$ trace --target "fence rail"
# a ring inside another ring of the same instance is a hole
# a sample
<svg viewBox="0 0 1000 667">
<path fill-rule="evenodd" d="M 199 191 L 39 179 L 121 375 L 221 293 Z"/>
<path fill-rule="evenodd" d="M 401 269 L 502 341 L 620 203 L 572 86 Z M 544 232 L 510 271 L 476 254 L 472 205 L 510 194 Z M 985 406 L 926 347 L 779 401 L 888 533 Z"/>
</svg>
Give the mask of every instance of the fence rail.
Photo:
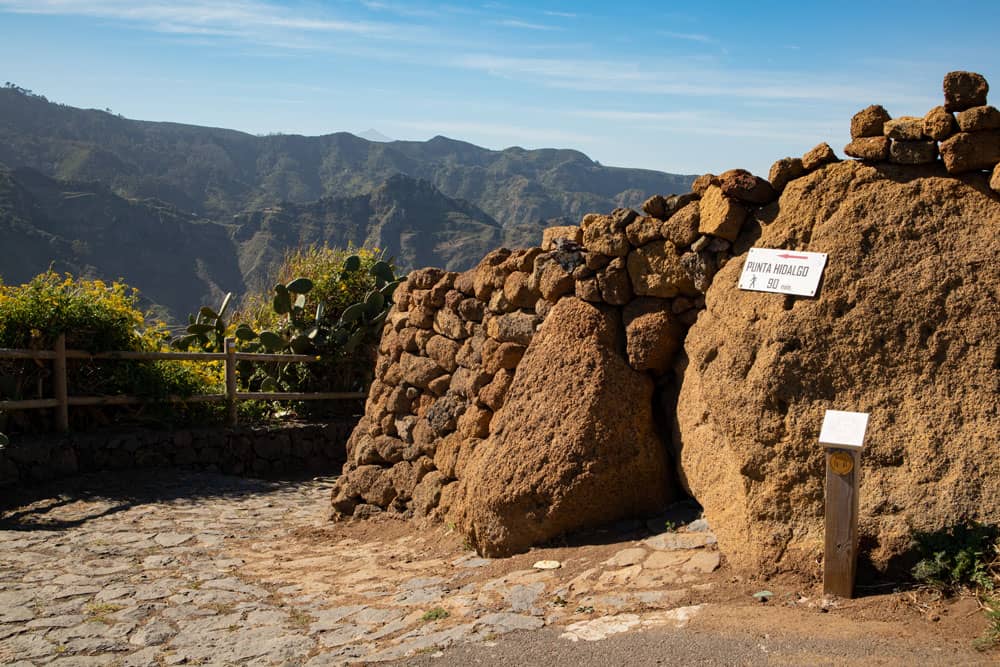
<svg viewBox="0 0 1000 667">
<path fill-rule="evenodd" d="M 0 359 L 52 360 L 53 364 L 53 398 L 43 398 L 0 402 L 0 410 L 55 409 L 56 429 L 63 433 L 69 430 L 68 408 L 72 406 L 100 406 L 131 405 L 164 402 L 225 402 L 227 406 L 227 424 L 234 427 L 238 421 L 236 405 L 238 401 L 247 400 L 297 401 L 314 400 L 353 400 L 366 398 L 365 392 L 238 392 L 236 378 L 236 365 L 237 361 L 300 363 L 311 363 L 319 361 L 318 357 L 309 355 L 236 352 L 234 339 L 230 338 L 225 340 L 225 352 L 152 352 L 118 351 L 95 353 L 65 349 L 65 335 L 59 335 L 54 350 L 0 349 Z M 68 360 L 146 360 L 224 361 L 225 365 L 226 392 L 221 394 L 207 394 L 184 397 L 145 398 L 121 395 L 115 396 L 68 396 L 67 364 Z"/>
</svg>

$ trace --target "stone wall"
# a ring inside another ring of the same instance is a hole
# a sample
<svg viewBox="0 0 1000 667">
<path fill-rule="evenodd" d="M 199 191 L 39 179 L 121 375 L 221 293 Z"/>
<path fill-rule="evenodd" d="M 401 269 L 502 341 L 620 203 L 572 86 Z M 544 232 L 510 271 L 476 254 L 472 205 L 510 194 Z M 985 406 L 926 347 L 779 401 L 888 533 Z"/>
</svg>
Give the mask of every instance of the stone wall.
<svg viewBox="0 0 1000 667">
<path fill-rule="evenodd" d="M 773 219 L 774 204 L 789 184 L 840 161 L 828 144 L 821 143 L 801 157 L 777 160 L 765 180 L 741 169 L 698 177 L 689 193 L 652 197 L 643 204 L 643 213 L 620 208 L 608 215 L 587 214 L 579 225 L 545 229 L 540 247 L 493 250 L 472 270 L 459 274 L 431 268 L 413 272 L 401 288 L 382 335 L 375 377 L 362 418 L 347 444 L 347 464 L 331 498 L 336 515 L 366 516 L 381 511 L 446 519 L 467 533 L 478 549 L 476 529 L 464 522 L 470 502 L 530 507 L 525 522 L 536 522 L 553 496 L 521 489 L 517 500 L 470 497 L 464 479 L 485 476 L 482 462 L 491 460 L 499 472 L 503 455 L 480 456 L 484 442 L 491 451 L 504 446 L 496 430 L 512 426 L 502 417 L 509 388 L 520 380 L 519 363 L 557 302 L 568 297 L 592 304 L 622 328 L 623 354 L 632 370 L 650 375 L 660 391 L 675 385 L 674 358 L 689 329 L 705 308 L 705 297 L 718 270 L 747 248 L 733 249 L 736 239 L 747 247 Z M 908 166 L 941 159 L 943 174 L 993 170 L 990 187 L 1000 193 L 1000 112 L 986 104 L 986 81 L 974 73 L 954 72 L 944 77 L 945 104 L 922 118 L 891 119 L 882 107 L 869 107 L 853 117 L 848 154 L 869 161 L 887 160 Z M 601 355 L 594 353 L 576 371 L 588 375 Z M 518 480 L 529 477 L 507 470 L 504 479 Z M 535 358 L 531 374 L 537 379 L 542 360 Z M 522 390 L 517 411 L 524 418 L 524 398 Z M 553 409 L 553 405 L 537 405 L 538 414 Z M 552 363 L 563 364 L 566 356 L 555 354 Z M 542 467 L 549 465 L 547 454 L 537 458 Z M 604 488 L 605 498 L 622 489 Z"/>
<path fill-rule="evenodd" d="M 357 422 L 353 417 L 324 423 L 294 424 L 270 427 L 227 429 L 216 428 L 169 431 L 138 430 L 86 433 L 18 439 L 0 451 L 0 486 L 49 480 L 85 472 L 160 467 L 196 468 L 238 475 L 261 477 L 284 475 L 336 473 L 345 461 L 345 442 Z"/>
</svg>

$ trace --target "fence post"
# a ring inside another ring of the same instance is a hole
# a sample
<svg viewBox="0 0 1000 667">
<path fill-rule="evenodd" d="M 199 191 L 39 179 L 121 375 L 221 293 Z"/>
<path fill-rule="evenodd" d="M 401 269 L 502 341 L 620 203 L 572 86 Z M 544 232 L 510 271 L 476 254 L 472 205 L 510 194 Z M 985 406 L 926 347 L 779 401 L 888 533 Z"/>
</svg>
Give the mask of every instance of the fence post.
<svg viewBox="0 0 1000 667">
<path fill-rule="evenodd" d="M 225 365 L 226 394 L 227 412 L 227 425 L 234 428 L 237 425 L 238 419 L 236 396 L 237 390 L 236 367 L 236 351 L 234 338 L 225 338 L 225 352 L 226 356 Z"/>
<path fill-rule="evenodd" d="M 67 367 L 66 346 L 66 334 L 60 334 L 57 338 L 55 345 L 55 357 L 53 363 L 54 374 L 53 378 L 55 399 L 59 402 L 56 411 L 56 427 L 59 432 L 64 433 L 69 432 L 68 401 Z"/>
</svg>

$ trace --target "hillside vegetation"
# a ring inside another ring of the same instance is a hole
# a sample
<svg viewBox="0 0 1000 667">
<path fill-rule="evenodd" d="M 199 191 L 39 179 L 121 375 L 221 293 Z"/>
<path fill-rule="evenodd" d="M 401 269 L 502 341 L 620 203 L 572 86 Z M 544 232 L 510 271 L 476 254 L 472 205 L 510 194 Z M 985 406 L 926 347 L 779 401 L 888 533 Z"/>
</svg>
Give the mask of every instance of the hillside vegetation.
<svg viewBox="0 0 1000 667">
<path fill-rule="evenodd" d="M 555 221 L 578 220 L 584 213 L 640 204 L 648 195 L 687 190 L 693 178 L 645 170 L 603 167 L 575 150 L 509 148 L 498 152 L 438 136 L 426 142 L 372 142 L 344 132 L 311 138 L 291 135 L 256 136 L 232 130 L 126 119 L 105 111 L 85 110 L 57 104 L 15 86 L 0 87 L 0 240 L 9 251 L 0 275 L 8 284 L 24 281 L 48 268 L 108 279 L 124 278 L 173 320 L 200 303 L 215 302 L 229 290 L 241 294 L 265 284 L 288 249 L 316 243 L 339 247 L 362 246 L 382 248 L 404 270 L 432 264 L 453 270 L 469 269 L 479 257 L 498 245 L 522 246 L 537 241 L 541 229 Z"/>
</svg>

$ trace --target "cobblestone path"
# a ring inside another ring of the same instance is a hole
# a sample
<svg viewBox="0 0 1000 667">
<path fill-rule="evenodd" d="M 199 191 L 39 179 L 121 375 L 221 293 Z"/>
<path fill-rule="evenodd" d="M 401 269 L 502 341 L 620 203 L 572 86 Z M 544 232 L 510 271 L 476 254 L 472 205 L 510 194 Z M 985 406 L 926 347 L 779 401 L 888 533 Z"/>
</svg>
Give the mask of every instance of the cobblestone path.
<svg viewBox="0 0 1000 667">
<path fill-rule="evenodd" d="M 337 524 L 326 520 L 331 478 L 292 483 L 272 483 L 211 474 L 161 471 L 82 477 L 36 491 L 0 517 L 0 664 L 131 665 L 215 664 L 222 665 L 323 665 L 394 660 L 469 641 L 489 641 L 508 632 L 558 625 L 562 641 L 594 640 L 629 630 L 661 625 L 681 625 L 698 612 L 712 588 L 710 573 L 720 565 L 713 537 L 698 520 L 678 532 L 651 534 L 646 524 L 633 523 L 582 546 L 545 549 L 509 559 L 479 559 L 446 527 L 385 519 Z M 558 559 L 560 569 L 534 569 L 538 559 Z"/>
</svg>

